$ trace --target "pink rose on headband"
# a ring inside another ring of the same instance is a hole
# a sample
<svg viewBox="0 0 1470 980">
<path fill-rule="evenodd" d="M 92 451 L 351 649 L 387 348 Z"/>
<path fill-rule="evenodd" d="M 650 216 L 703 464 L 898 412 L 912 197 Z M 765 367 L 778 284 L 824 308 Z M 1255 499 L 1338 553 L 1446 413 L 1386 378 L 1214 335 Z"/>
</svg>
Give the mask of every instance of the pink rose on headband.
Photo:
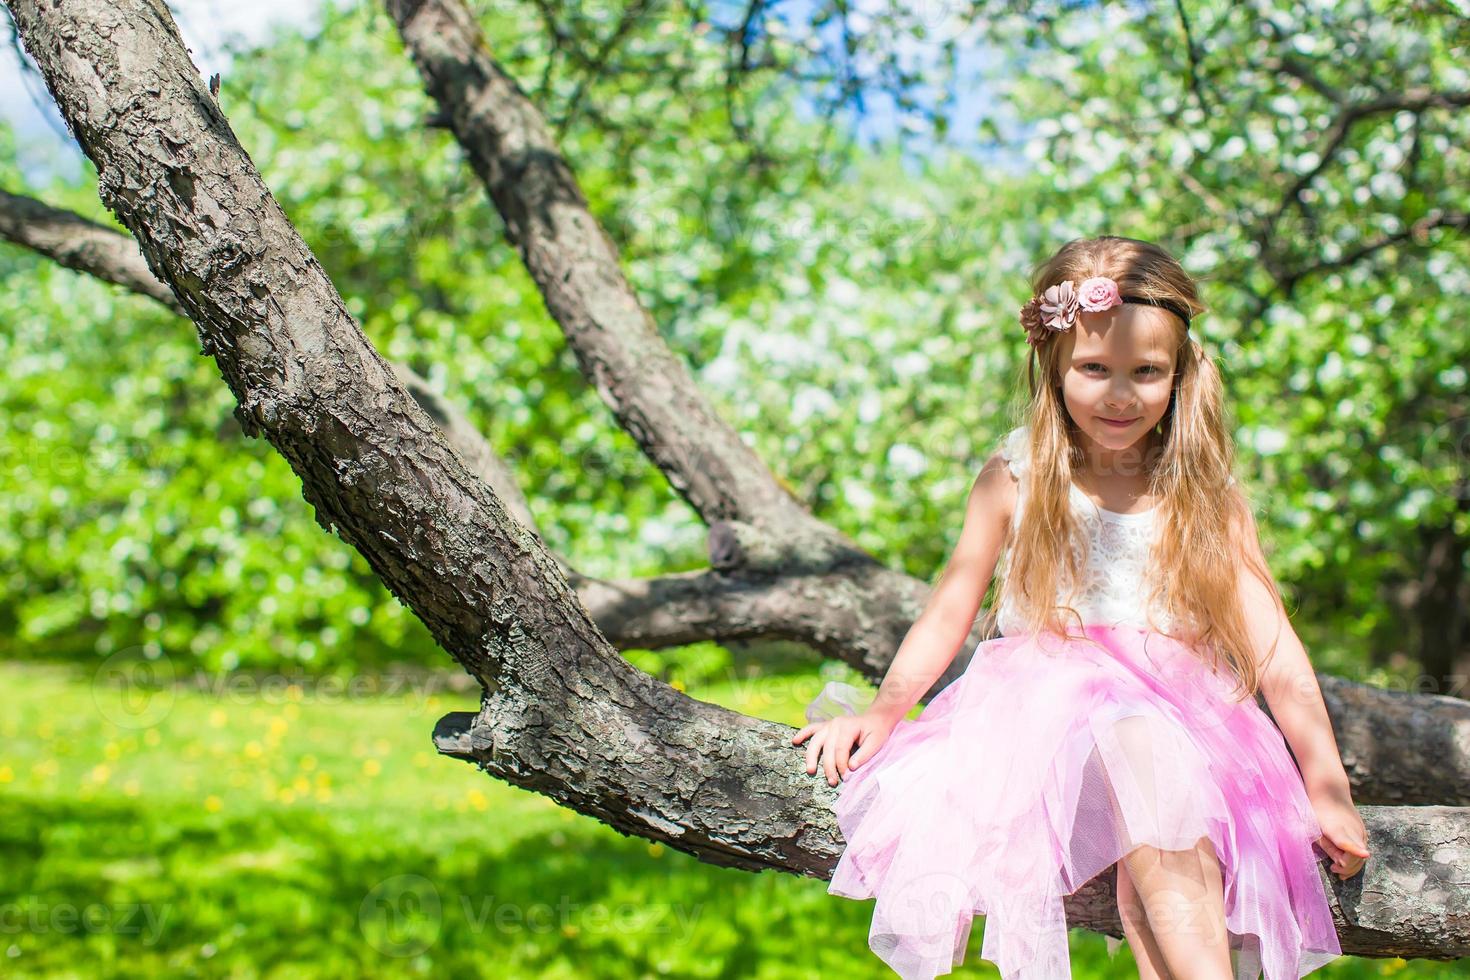
<svg viewBox="0 0 1470 980">
<path fill-rule="evenodd" d="M 1077 293 L 1078 303 L 1083 310 L 1098 312 L 1120 305 L 1122 301 L 1117 284 L 1112 278 L 1102 276 L 1085 279 L 1078 288 Z"/>
</svg>

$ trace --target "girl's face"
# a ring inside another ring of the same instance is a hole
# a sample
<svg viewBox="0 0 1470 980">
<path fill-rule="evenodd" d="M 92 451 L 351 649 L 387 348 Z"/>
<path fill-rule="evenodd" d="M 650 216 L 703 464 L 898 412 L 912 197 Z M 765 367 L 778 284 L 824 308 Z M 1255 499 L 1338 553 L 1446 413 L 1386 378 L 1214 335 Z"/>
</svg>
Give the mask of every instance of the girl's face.
<svg viewBox="0 0 1470 980">
<path fill-rule="evenodd" d="M 1144 439 L 1163 416 L 1170 402 L 1174 370 L 1174 333 L 1170 325 L 1171 314 L 1156 307 L 1126 303 L 1101 312 L 1079 311 L 1075 327 L 1060 337 L 1057 362 L 1065 407 L 1084 438 L 1094 444 L 1092 448 L 1108 451 L 1127 449 Z"/>
</svg>

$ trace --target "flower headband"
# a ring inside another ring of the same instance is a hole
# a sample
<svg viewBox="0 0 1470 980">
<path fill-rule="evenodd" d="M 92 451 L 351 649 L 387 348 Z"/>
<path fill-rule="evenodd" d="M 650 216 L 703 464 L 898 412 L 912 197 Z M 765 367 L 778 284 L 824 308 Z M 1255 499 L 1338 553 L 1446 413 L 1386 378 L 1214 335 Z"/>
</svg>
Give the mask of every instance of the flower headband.
<svg viewBox="0 0 1470 980">
<path fill-rule="evenodd" d="M 1048 331 L 1064 332 L 1074 327 L 1079 311 L 1097 312 L 1112 308 L 1126 302 L 1156 306 L 1172 312 L 1184 321 L 1187 336 L 1191 318 L 1188 311 L 1175 301 L 1131 295 L 1121 295 L 1116 281 L 1106 276 L 1098 276 L 1084 280 L 1075 288 L 1072 279 L 1047 288 L 1042 295 L 1034 297 L 1020 309 L 1020 321 L 1026 331 L 1028 344 L 1038 348 L 1048 335 Z"/>
</svg>

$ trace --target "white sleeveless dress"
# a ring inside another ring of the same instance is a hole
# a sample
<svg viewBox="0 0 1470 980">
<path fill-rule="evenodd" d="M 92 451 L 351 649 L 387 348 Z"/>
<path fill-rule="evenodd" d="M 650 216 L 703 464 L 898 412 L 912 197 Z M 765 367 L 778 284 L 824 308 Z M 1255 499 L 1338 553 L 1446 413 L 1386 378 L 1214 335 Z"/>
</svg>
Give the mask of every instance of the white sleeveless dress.
<svg viewBox="0 0 1470 980">
<path fill-rule="evenodd" d="M 1074 483 L 1070 487 L 1072 506 L 1088 537 L 1088 550 L 1079 590 L 1057 597 L 1079 613 L 1084 624 L 1125 625 L 1169 631 L 1172 622 L 1163 610 L 1149 610 L 1146 605 L 1145 570 L 1156 529 L 1157 507 L 1134 513 L 1120 513 L 1102 508 Z M 1018 482 L 1018 499 L 1011 524 L 1013 530 L 1019 526 L 1029 488 L 1028 426 L 1020 426 L 1008 433 L 998 449 Z M 1023 627 L 1018 611 L 1004 595 L 997 611 L 997 625 L 1003 635 L 1016 635 Z M 1011 554 L 1008 547 L 999 562 L 998 575 L 1003 583 Z"/>
</svg>

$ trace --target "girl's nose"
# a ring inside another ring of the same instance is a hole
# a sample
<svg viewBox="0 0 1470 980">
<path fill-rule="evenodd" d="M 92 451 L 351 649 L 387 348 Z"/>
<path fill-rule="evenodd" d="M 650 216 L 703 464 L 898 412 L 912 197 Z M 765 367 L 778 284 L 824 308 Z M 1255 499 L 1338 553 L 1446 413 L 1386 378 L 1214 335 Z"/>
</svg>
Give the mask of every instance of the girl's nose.
<svg viewBox="0 0 1470 980">
<path fill-rule="evenodd" d="M 1124 408 L 1131 407 L 1135 401 L 1131 388 L 1121 385 L 1110 388 L 1104 398 L 1104 403 L 1110 410 L 1120 411 Z"/>
</svg>

